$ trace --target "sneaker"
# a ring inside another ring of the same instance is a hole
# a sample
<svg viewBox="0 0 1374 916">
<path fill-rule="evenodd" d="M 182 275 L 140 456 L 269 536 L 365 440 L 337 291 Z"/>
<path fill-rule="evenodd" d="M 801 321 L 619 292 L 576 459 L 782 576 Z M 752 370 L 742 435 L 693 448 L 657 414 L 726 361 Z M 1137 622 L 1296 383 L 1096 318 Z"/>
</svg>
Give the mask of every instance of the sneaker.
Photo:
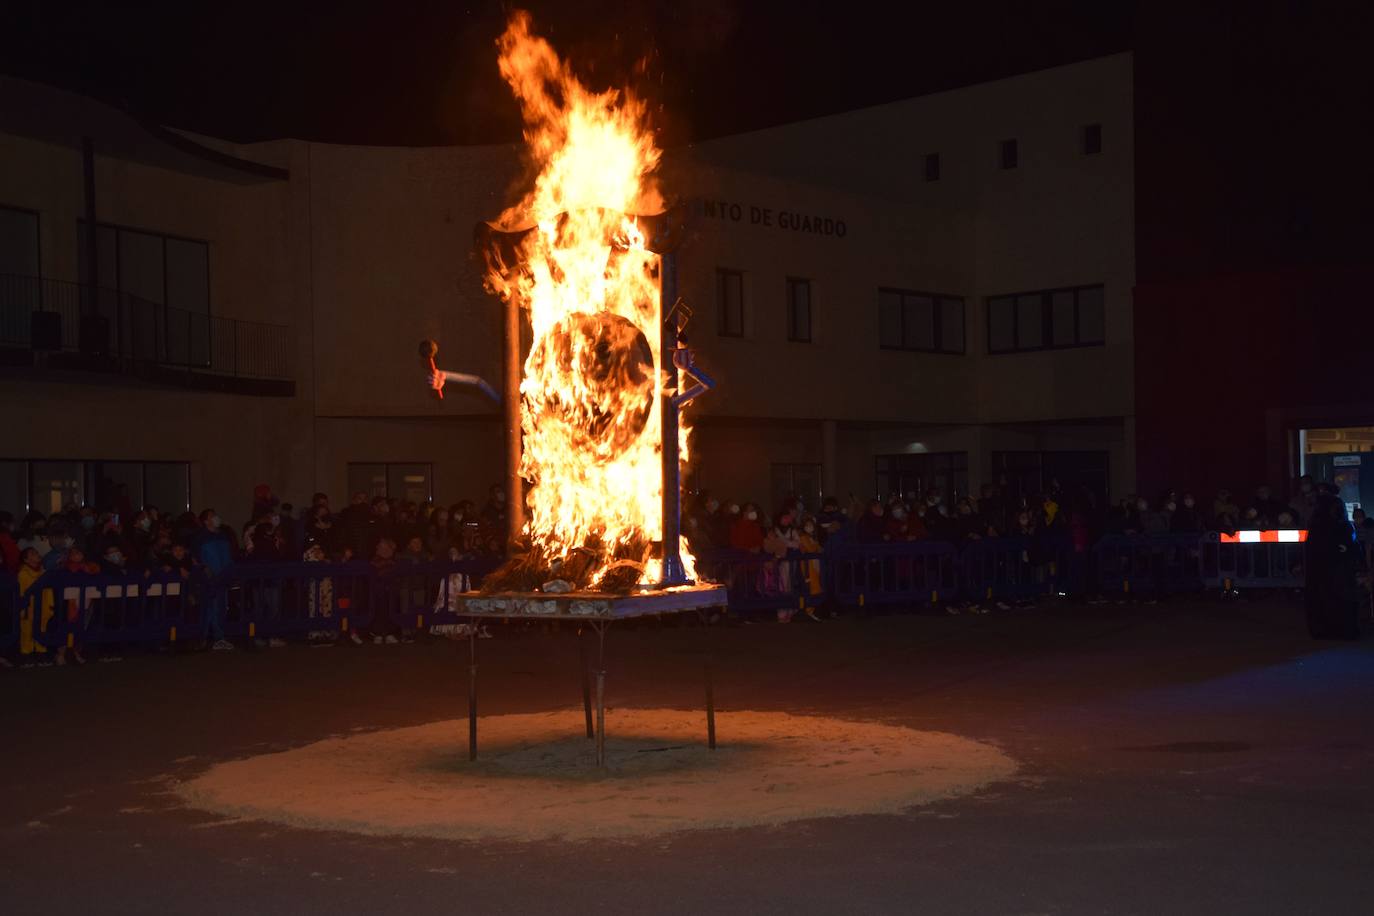
<svg viewBox="0 0 1374 916">
<path fill-rule="evenodd" d="M 1004 611 L 1010 610 L 1011 606 L 1006 603 L 1002 601 L 997 601 L 996 606 L 999 610 Z"/>
<path fill-rule="evenodd" d="M 223 638 L 221 638 L 212 644 L 211 649 L 222 651 L 234 650 L 235 646 L 231 642 Z"/>
<path fill-rule="evenodd" d="M 486 626 L 481 626 L 478 630 L 478 638 L 487 639 L 495 638 Z"/>
<path fill-rule="evenodd" d="M 399 640 L 393 635 L 387 634 L 383 640 L 385 644 L 390 645 L 395 645 L 399 643 Z"/>
<path fill-rule="evenodd" d="M 348 635 L 349 640 L 355 645 L 363 645 L 363 640 L 356 631 L 350 631 Z"/>
<path fill-rule="evenodd" d="M 805 613 L 807 617 L 814 621 L 820 622 L 821 618 L 817 614 L 815 608 L 805 608 Z"/>
<path fill-rule="evenodd" d="M 382 635 L 373 635 L 373 641 L 374 645 L 382 645 L 384 641 Z"/>
<path fill-rule="evenodd" d="M 287 644 L 284 639 L 274 637 L 268 639 L 268 646 L 271 648 L 284 648 Z"/>
</svg>

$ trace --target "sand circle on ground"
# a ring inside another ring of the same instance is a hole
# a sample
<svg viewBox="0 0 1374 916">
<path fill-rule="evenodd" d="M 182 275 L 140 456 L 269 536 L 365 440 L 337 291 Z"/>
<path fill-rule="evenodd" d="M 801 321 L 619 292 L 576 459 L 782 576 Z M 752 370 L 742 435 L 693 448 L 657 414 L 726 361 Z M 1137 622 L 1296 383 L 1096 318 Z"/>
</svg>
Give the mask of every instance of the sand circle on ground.
<svg viewBox="0 0 1374 916">
<path fill-rule="evenodd" d="M 627 839 L 684 830 L 772 825 L 809 818 L 898 812 L 920 805 L 969 793 L 1014 774 L 1016 763 L 993 745 L 950 734 L 870 722 L 756 711 L 719 712 L 717 750 L 707 749 L 704 712 L 667 709 L 607 710 L 607 769 L 595 767 L 594 742 L 586 738 L 581 709 L 480 718 L 480 759 L 468 762 L 466 719 L 332 737 L 295 749 L 222 763 L 179 785 L 178 792 L 189 806 L 223 815 L 311 829 L 466 840 Z"/>
</svg>

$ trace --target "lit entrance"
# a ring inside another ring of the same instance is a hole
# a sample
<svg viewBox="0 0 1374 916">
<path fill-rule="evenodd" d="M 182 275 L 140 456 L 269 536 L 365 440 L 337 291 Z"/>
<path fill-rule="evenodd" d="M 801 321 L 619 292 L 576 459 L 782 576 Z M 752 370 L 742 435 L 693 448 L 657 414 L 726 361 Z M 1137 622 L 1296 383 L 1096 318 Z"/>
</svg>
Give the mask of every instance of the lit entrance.
<svg viewBox="0 0 1374 916">
<path fill-rule="evenodd" d="M 1314 480 L 1329 482 L 1336 486 L 1349 512 L 1358 506 L 1367 507 L 1374 502 L 1374 426 L 1303 429 L 1299 431 L 1299 451 L 1300 473 L 1311 474 Z"/>
</svg>

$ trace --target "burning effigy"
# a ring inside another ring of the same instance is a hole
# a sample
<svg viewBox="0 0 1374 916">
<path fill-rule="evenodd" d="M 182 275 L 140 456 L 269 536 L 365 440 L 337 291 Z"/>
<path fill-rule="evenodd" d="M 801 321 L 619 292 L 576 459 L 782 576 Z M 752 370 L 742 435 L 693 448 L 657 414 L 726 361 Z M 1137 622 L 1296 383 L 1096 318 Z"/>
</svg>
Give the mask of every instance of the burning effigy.
<svg viewBox="0 0 1374 916">
<path fill-rule="evenodd" d="M 624 594 L 637 587 L 686 585 L 694 581 L 693 561 L 678 527 L 680 469 L 688 454 L 688 430 L 678 411 L 711 384 L 695 366 L 678 336 L 689 312 L 677 302 L 672 254 L 664 252 L 671 225 L 655 175 L 661 154 L 647 120 L 647 106 L 630 89 L 589 90 L 545 40 L 532 33 L 529 14 L 515 13 L 498 42 L 500 70 L 521 106 L 532 182 L 517 202 L 477 232 L 488 291 L 518 306 L 533 340 L 519 376 L 519 476 L 527 485 L 524 528 L 515 533 L 511 560 L 484 580 L 482 592 L 583 591 Z"/>
</svg>

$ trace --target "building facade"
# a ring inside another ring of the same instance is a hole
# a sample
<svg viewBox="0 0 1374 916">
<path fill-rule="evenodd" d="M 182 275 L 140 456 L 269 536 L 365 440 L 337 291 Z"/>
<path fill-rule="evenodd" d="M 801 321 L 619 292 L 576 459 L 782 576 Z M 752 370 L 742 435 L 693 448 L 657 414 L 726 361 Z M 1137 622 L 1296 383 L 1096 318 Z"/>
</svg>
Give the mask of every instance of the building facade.
<svg viewBox="0 0 1374 916">
<path fill-rule="evenodd" d="M 286 140 L 243 147 L 139 123 L 122 113 L 60 91 L 7 79 L 0 117 L 0 345 L 8 435 L 0 454 L 0 507 L 51 509 L 65 501 L 109 502 L 114 493 L 173 509 L 214 505 L 235 522 L 259 482 L 298 503 L 320 489 L 339 499 L 354 490 L 445 502 L 480 496 L 502 471 L 496 408 L 476 394 L 455 390 L 438 402 L 423 389 L 416 342 L 436 338 L 443 366 L 498 377 L 500 305 L 482 289 L 481 266 L 471 253 L 473 225 L 498 214 L 515 194 L 521 156 L 518 147 L 410 148 L 353 147 Z M 682 296 L 694 311 L 689 341 L 720 387 L 693 407 L 692 484 L 727 498 L 768 502 L 792 491 L 815 503 L 823 492 L 856 499 L 937 489 L 949 499 L 1000 479 L 1027 496 L 1055 480 L 1111 498 L 1135 487 L 1132 58 L 1120 55 L 667 152 L 664 189 L 689 212 L 689 232 L 679 252 Z"/>
</svg>

